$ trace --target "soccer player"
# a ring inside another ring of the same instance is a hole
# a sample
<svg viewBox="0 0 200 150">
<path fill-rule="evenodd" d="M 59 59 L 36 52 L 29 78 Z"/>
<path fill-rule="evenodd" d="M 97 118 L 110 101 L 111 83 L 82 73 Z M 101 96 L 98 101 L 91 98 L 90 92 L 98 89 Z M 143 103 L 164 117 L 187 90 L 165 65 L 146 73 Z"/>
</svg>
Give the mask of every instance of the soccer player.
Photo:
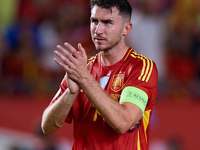
<svg viewBox="0 0 200 150">
<path fill-rule="evenodd" d="M 65 122 L 70 123 L 73 121 L 74 126 L 73 137 L 73 150 L 147 150 L 149 143 L 150 121 L 152 111 L 157 93 L 157 85 L 158 75 L 155 63 L 126 45 L 125 40 L 126 35 L 131 31 L 132 25 L 130 22 L 132 8 L 127 0 L 91 0 L 91 19 L 90 27 L 92 39 L 98 52 L 97 55 L 88 59 L 85 50 L 80 43 L 77 49 L 66 42 L 63 47 L 58 45 L 55 53 L 60 59 L 53 59 L 57 64 L 65 70 L 66 74 L 60 86 L 60 88 L 48 107 L 44 111 L 42 119 L 42 129 L 45 134 L 51 134 L 60 129 Z"/>
</svg>

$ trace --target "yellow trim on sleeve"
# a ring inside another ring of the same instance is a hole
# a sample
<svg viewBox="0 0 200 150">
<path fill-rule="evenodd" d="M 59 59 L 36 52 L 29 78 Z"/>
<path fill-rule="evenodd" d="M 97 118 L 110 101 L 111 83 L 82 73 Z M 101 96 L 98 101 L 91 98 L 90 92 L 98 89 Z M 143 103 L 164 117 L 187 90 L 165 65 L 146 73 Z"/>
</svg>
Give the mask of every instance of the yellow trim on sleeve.
<svg viewBox="0 0 200 150">
<path fill-rule="evenodd" d="M 153 69 L 153 61 L 145 56 L 136 52 L 137 51 L 133 51 L 132 54 L 129 54 L 134 58 L 138 58 L 142 60 L 143 61 L 143 65 L 140 76 L 139 75 L 138 80 L 142 80 L 143 81 L 148 82 Z"/>
<path fill-rule="evenodd" d="M 147 60 L 147 64 L 146 71 L 142 79 L 142 81 L 144 81 L 149 71 L 150 66 L 149 59 L 145 59 Z"/>
<path fill-rule="evenodd" d="M 147 135 L 146 131 L 149 124 L 150 119 L 150 115 L 151 109 L 144 112 L 143 120 L 144 130 L 146 141 L 147 143 Z"/>
<path fill-rule="evenodd" d="M 148 75 L 146 79 L 146 81 L 147 83 L 149 79 L 153 69 L 153 62 L 154 61 L 150 60 L 151 64 L 151 67 Z"/>
<path fill-rule="evenodd" d="M 137 150 L 141 150 L 140 141 L 140 134 L 138 129 L 138 137 L 137 146 Z"/>
</svg>

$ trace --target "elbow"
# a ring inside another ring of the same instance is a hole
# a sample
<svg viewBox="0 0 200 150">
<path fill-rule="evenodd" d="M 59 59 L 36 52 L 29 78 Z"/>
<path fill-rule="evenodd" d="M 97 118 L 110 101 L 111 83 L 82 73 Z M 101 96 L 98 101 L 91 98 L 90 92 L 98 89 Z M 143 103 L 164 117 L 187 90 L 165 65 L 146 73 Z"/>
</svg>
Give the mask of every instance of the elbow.
<svg viewBox="0 0 200 150">
<path fill-rule="evenodd" d="M 121 123 L 112 128 L 119 134 L 124 134 L 131 128 L 129 128 L 127 123 Z"/>
<path fill-rule="evenodd" d="M 130 130 L 131 128 L 137 124 L 137 122 L 125 121 L 123 122 L 121 122 L 119 123 L 114 126 L 113 127 L 114 130 L 119 134 L 124 134 Z"/>
<path fill-rule="evenodd" d="M 128 130 L 116 130 L 117 133 L 123 135 L 121 134 L 125 134 Z"/>
<path fill-rule="evenodd" d="M 52 134 L 49 132 L 49 131 L 42 127 L 42 130 L 43 134 L 48 135 Z"/>
<path fill-rule="evenodd" d="M 48 135 L 53 134 L 49 132 L 47 132 L 49 131 L 42 128 L 42 130 L 43 134 Z"/>
<path fill-rule="evenodd" d="M 42 121 L 41 126 L 42 131 L 45 135 L 49 135 L 54 133 L 60 128 L 56 126 L 52 126 L 47 123 Z"/>
<path fill-rule="evenodd" d="M 59 128 L 60 130 L 60 126 L 58 126 L 55 120 L 53 120 L 51 116 L 46 114 L 47 110 L 47 108 L 43 114 L 41 124 L 41 128 L 42 132 L 46 135 L 49 135 L 56 132 Z"/>
<path fill-rule="evenodd" d="M 42 129 L 43 133 L 46 135 L 50 135 L 54 132 L 51 132 L 47 130 Z"/>
<path fill-rule="evenodd" d="M 128 130 L 128 129 L 116 128 L 118 129 L 113 129 L 119 134 L 125 134 Z"/>
<path fill-rule="evenodd" d="M 48 128 L 47 125 L 46 126 L 44 122 L 42 122 L 41 125 L 42 132 L 46 135 L 48 135 L 52 134 Z"/>
</svg>

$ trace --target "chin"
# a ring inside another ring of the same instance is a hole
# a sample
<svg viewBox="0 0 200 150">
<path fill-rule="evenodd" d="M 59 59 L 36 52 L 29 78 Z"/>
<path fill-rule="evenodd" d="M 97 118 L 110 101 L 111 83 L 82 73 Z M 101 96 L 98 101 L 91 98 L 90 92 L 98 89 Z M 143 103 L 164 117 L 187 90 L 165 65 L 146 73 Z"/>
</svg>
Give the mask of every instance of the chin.
<svg viewBox="0 0 200 150">
<path fill-rule="evenodd" d="M 107 48 L 105 46 L 99 45 L 97 44 L 96 46 L 95 44 L 96 50 L 101 51 L 105 51 Z"/>
<path fill-rule="evenodd" d="M 97 51 L 105 51 L 107 49 L 103 48 L 96 48 Z"/>
</svg>

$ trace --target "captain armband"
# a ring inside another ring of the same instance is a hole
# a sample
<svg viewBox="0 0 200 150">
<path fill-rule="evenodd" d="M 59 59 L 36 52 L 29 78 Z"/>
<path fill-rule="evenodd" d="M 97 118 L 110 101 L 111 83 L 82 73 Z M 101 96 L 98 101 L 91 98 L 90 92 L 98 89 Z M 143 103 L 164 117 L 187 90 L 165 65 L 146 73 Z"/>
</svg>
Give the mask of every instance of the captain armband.
<svg viewBox="0 0 200 150">
<path fill-rule="evenodd" d="M 121 95 L 120 101 L 119 101 L 120 103 L 125 102 L 129 102 L 134 104 L 138 106 L 142 111 L 143 114 L 146 107 L 148 100 L 148 96 L 145 92 L 138 88 L 130 86 L 128 86 L 124 88 Z"/>
</svg>

